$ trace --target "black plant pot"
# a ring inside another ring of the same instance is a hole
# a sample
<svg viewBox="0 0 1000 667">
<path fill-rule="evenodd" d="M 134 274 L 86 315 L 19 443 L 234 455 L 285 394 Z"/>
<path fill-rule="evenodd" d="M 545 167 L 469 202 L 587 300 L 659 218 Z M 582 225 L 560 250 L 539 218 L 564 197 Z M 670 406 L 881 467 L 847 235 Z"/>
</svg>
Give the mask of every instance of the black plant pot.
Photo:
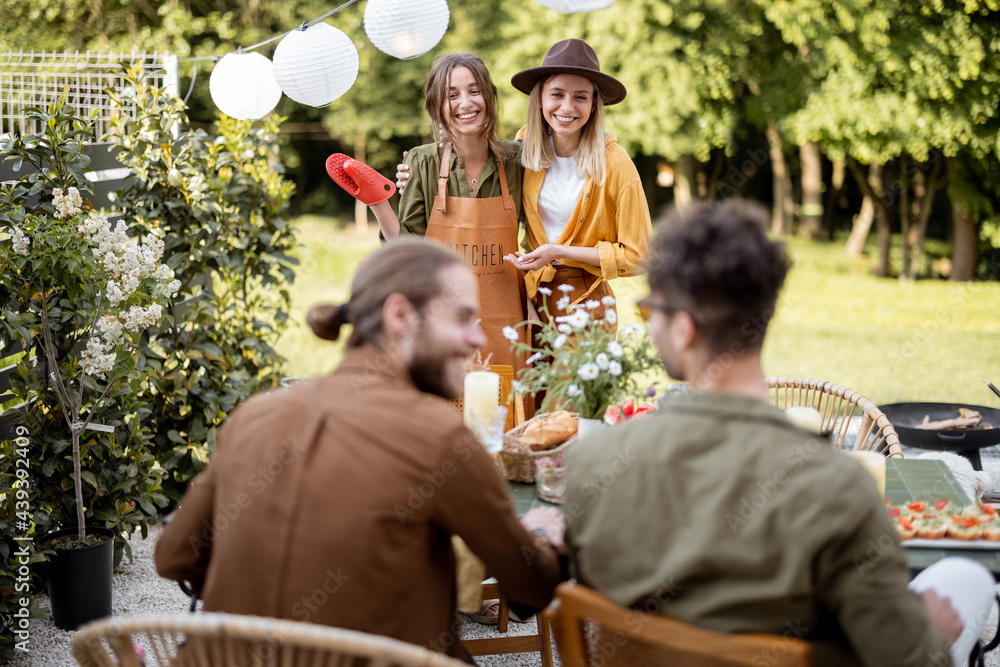
<svg viewBox="0 0 1000 667">
<path fill-rule="evenodd" d="M 109 616 L 112 612 L 112 580 L 115 531 L 97 526 L 86 526 L 87 534 L 106 536 L 108 540 L 96 545 L 71 549 L 47 548 L 54 552 L 43 565 L 42 571 L 50 600 L 53 620 L 57 627 L 64 630 L 74 630 L 84 623 Z M 39 549 L 46 549 L 43 545 L 51 539 L 78 534 L 78 529 L 73 527 L 58 530 L 37 538 L 36 543 Z"/>
</svg>

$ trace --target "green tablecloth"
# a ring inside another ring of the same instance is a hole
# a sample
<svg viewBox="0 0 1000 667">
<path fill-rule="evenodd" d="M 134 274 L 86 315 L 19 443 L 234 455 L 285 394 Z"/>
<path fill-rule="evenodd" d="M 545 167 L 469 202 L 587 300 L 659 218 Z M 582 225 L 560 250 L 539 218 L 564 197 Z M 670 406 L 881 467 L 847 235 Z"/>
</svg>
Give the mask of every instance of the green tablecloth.
<svg viewBox="0 0 1000 667">
<path fill-rule="evenodd" d="M 886 474 L 886 497 L 894 504 L 917 500 L 933 501 L 939 499 L 945 499 L 959 505 L 967 505 L 970 501 L 946 465 L 940 460 L 887 459 Z M 914 574 L 947 556 L 963 556 L 982 563 L 1000 580 L 1000 548 L 989 550 L 961 549 L 939 549 L 907 548 L 906 551 L 910 567 Z M 510 487 L 517 514 L 521 516 L 533 507 L 562 507 L 542 500 L 535 495 L 535 485 L 511 482 Z"/>
</svg>

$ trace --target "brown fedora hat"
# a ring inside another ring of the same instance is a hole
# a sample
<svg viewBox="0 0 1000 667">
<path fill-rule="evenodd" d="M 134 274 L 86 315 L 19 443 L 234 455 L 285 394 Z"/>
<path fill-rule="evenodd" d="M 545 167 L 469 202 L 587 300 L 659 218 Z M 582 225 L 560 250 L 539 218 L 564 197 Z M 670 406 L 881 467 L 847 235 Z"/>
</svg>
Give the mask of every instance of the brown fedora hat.
<svg viewBox="0 0 1000 667">
<path fill-rule="evenodd" d="M 567 39 L 554 44 L 548 51 L 540 67 L 529 68 L 516 73 L 511 80 L 513 87 L 526 94 L 530 94 L 536 83 L 549 75 L 563 73 L 582 76 L 592 81 L 600 91 L 607 105 L 617 104 L 625 98 L 627 93 L 625 86 L 615 78 L 601 72 L 598 59 L 592 47 L 581 39 Z"/>
</svg>

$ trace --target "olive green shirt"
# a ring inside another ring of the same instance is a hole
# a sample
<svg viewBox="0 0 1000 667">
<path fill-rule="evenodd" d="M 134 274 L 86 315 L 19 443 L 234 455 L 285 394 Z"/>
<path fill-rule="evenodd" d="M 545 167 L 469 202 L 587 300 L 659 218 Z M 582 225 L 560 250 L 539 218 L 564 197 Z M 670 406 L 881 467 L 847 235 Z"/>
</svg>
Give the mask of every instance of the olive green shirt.
<svg viewBox="0 0 1000 667">
<path fill-rule="evenodd" d="M 404 161 L 409 167 L 410 177 L 400 198 L 398 212 L 401 229 L 399 233 L 420 236 L 425 234 L 438 188 L 438 180 L 443 149 L 436 143 L 419 146 L 411 150 Z M 501 146 L 506 149 L 508 154 L 503 163 L 509 190 L 514 201 L 519 221 L 522 221 L 521 189 L 523 169 L 518 156 L 519 143 L 500 139 Z M 476 198 L 500 197 L 502 193 L 496 156 L 491 152 L 480 175 L 478 187 L 475 193 Z M 470 194 L 464 165 L 452 149 L 446 196 L 468 198 Z"/>
<path fill-rule="evenodd" d="M 571 565 L 578 580 L 626 606 L 669 615 L 721 632 L 765 632 L 811 640 L 816 665 L 926 666 L 950 664 L 949 644 L 941 631 L 931 625 L 921 599 L 907 589 L 911 573 L 872 477 L 855 461 L 834 451 L 828 442 L 793 426 L 780 411 L 766 403 L 732 395 L 703 393 L 680 397 L 650 417 L 604 430 L 576 444 L 567 454 L 566 542 Z"/>
</svg>

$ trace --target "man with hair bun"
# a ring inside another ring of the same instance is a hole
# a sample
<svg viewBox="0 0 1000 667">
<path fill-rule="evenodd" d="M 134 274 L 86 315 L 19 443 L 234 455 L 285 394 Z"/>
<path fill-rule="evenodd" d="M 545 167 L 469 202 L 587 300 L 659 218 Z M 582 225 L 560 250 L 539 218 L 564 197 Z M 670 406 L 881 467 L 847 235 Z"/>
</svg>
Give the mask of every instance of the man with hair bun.
<svg viewBox="0 0 1000 667">
<path fill-rule="evenodd" d="M 795 426 L 770 403 L 760 353 L 790 262 L 782 246 L 764 235 L 769 216 L 761 207 L 741 202 L 699 204 L 665 220 L 654 240 L 647 273 L 650 294 L 639 303 L 646 313 L 648 331 L 671 378 L 688 381 L 689 393 L 673 399 L 648 416 L 578 442 L 567 454 L 566 506 L 585 508 L 567 527 L 566 547 L 574 577 L 622 605 L 671 616 L 724 633 L 771 633 L 810 641 L 815 665 L 931 666 L 965 663 L 987 617 L 996 585 L 986 568 L 967 559 L 946 559 L 925 570 L 912 583 L 904 554 L 872 477 L 853 459 L 834 451 L 828 442 Z M 775 656 L 761 655 L 749 663 L 766 665 Z"/>
<path fill-rule="evenodd" d="M 483 343 L 476 280 L 461 258 L 440 243 L 411 239 L 392 240 L 362 263 L 353 281 L 350 300 L 344 305 L 315 307 L 309 314 L 310 327 L 322 338 L 337 341 L 345 324 L 352 326 L 343 363 L 331 374 L 252 398 L 235 410 L 218 434 L 216 449 L 205 472 L 194 480 L 172 522 L 165 527 L 157 545 L 156 566 L 162 577 L 193 582 L 208 610 L 291 619 L 385 635 L 468 659 L 458 640 L 455 619 L 456 579 L 451 537 L 457 534 L 485 563 L 514 607 L 526 615 L 547 605 L 560 576 L 555 545 L 561 545 L 562 524 L 558 514 L 532 512 L 519 522 L 505 484 L 493 461 L 449 401 L 462 395 L 463 361 Z"/>
</svg>

